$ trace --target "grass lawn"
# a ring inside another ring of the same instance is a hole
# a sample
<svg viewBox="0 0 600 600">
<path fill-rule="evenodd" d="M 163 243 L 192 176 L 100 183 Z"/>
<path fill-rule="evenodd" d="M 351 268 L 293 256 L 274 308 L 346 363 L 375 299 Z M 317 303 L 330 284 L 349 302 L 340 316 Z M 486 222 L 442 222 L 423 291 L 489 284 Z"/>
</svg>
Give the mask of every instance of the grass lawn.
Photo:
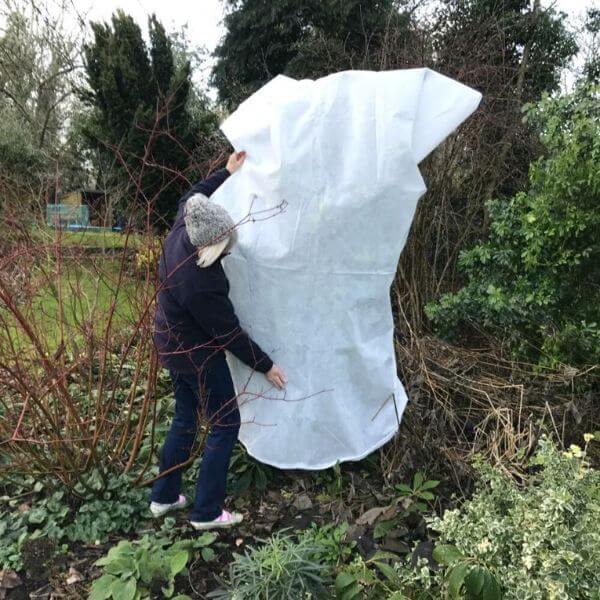
<svg viewBox="0 0 600 600">
<path fill-rule="evenodd" d="M 71 264 L 60 274 L 60 303 L 58 279 L 42 287 L 41 292 L 34 301 L 35 321 L 42 326 L 51 347 L 59 344 L 61 337 L 61 320 L 64 337 L 67 341 L 75 336 L 79 341 L 82 336 L 81 325 L 86 322 L 97 333 L 104 330 L 111 306 L 115 303 L 115 312 L 113 318 L 113 330 L 117 331 L 131 323 L 134 317 L 134 307 L 132 301 L 135 297 L 135 281 L 126 274 L 120 288 L 118 284 L 120 261 L 115 258 L 102 258 L 101 261 L 82 261 L 77 264 Z M 59 318 L 62 309 L 62 319 Z"/>
<path fill-rule="evenodd" d="M 123 280 L 119 286 L 120 255 L 96 255 L 77 259 L 65 259 L 58 274 L 53 263 L 49 262 L 45 267 L 33 270 L 30 275 L 36 282 L 37 294 L 29 303 L 24 302 L 19 307 L 24 313 L 29 323 L 46 343 L 47 351 L 51 354 L 63 339 L 68 346 L 71 341 L 81 346 L 90 330 L 99 335 L 105 330 L 111 306 L 116 305 L 111 328 L 113 335 L 134 322 L 138 309 L 135 301 L 142 298 L 142 283 L 126 271 L 123 275 Z M 26 352 L 31 343 L 20 327 L 16 323 L 9 329 L 17 347 Z"/>
<path fill-rule="evenodd" d="M 96 248 L 101 249 L 120 249 L 124 248 L 126 243 L 129 248 L 135 248 L 139 246 L 141 240 L 137 234 L 129 234 L 129 236 L 123 233 L 110 231 L 70 231 L 64 230 L 60 232 L 50 227 L 41 227 L 35 229 L 34 236 L 40 240 L 40 243 L 47 245 L 55 243 L 59 234 L 62 246 L 69 247 Z"/>
</svg>

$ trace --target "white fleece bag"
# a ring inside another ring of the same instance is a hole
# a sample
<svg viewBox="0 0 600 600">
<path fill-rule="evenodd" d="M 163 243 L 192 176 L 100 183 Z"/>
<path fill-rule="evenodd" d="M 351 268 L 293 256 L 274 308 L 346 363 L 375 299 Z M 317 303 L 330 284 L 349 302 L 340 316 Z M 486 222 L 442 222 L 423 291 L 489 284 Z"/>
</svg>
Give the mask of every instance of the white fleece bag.
<svg viewBox="0 0 600 600">
<path fill-rule="evenodd" d="M 390 290 L 419 198 L 427 190 L 417 165 L 477 108 L 482 94 L 427 68 L 381 72 L 348 71 L 311 81 L 278 76 L 245 101 L 221 126 L 235 149 L 248 151 L 244 165 L 211 198 L 226 208 L 238 225 L 238 243 L 223 263 L 231 285 L 230 296 L 243 327 L 287 374 L 289 382 L 284 392 L 274 389 L 262 374 L 253 372 L 233 356 L 228 357 L 236 387 L 242 419 L 240 437 L 250 454 L 261 461 L 282 468 L 322 469 L 341 461 L 361 459 L 390 439 L 397 430 L 408 398 L 396 372 Z"/>
</svg>

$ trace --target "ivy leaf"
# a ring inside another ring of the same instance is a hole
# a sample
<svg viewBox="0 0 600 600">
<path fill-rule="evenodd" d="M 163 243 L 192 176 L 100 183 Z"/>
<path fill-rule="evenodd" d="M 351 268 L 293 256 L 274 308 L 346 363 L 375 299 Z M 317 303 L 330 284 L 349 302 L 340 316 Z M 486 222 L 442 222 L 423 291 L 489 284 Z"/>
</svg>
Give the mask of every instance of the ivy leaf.
<svg viewBox="0 0 600 600">
<path fill-rule="evenodd" d="M 28 515 L 29 522 L 32 524 L 40 524 L 44 522 L 48 515 L 45 508 L 38 508 L 30 511 Z"/>
</svg>

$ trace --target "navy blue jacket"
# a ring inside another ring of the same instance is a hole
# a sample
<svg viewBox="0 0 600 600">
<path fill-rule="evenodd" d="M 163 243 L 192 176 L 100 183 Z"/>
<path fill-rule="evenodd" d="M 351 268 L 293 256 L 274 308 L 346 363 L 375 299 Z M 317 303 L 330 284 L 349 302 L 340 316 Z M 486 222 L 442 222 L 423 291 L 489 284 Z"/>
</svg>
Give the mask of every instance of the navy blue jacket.
<svg viewBox="0 0 600 600">
<path fill-rule="evenodd" d="M 228 350 L 253 369 L 266 373 L 274 363 L 240 326 L 232 304 L 228 296 L 229 284 L 219 258 L 211 267 L 201 268 L 197 266 L 197 249 L 191 243 L 186 231 L 183 213 L 185 202 L 192 194 L 199 193 L 209 196 L 228 178 L 229 171 L 222 169 L 192 187 L 190 191 L 181 198 L 175 222 L 164 243 L 159 265 L 160 290 L 158 296 L 155 323 L 154 339 L 161 365 L 174 371 L 185 373 L 197 372 L 202 368 L 224 358 L 224 349 Z"/>
</svg>

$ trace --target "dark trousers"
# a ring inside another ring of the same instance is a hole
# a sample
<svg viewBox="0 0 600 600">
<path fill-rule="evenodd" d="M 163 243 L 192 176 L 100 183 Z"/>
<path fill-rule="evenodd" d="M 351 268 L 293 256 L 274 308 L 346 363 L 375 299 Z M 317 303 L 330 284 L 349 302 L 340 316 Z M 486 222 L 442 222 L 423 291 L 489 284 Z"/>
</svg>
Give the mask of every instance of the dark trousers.
<svg viewBox="0 0 600 600">
<path fill-rule="evenodd" d="M 240 417 L 231 376 L 224 358 L 197 374 L 186 374 L 170 371 L 175 397 L 175 414 L 160 454 L 160 473 L 185 461 L 189 458 L 198 430 L 199 419 L 204 419 L 210 430 L 204 441 L 203 454 L 198 475 L 194 506 L 189 518 L 194 521 L 211 521 L 221 514 L 225 498 L 227 476 L 231 455 L 237 439 L 240 425 Z M 176 503 L 181 490 L 183 469 L 179 468 L 155 481 L 150 500 L 161 503 Z"/>
</svg>

